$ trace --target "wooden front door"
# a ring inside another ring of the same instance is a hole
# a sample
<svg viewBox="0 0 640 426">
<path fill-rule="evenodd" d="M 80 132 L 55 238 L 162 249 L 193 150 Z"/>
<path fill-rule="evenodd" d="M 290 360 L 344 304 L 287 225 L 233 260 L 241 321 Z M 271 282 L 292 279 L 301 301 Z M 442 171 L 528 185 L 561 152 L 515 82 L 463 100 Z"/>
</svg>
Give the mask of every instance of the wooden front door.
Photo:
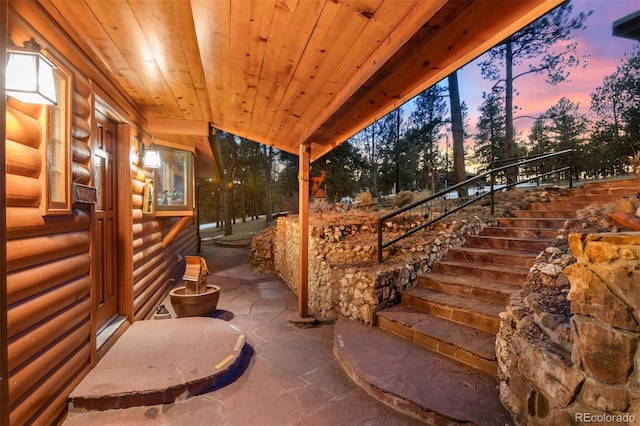
<svg viewBox="0 0 640 426">
<path fill-rule="evenodd" d="M 94 279 L 94 308 L 97 331 L 98 333 L 118 315 L 117 230 L 116 152 L 117 140 L 117 123 L 96 110 L 96 130 L 93 140 L 93 173 L 94 183 L 97 190 L 97 200 L 95 208 L 95 222 L 93 255 Z"/>
</svg>

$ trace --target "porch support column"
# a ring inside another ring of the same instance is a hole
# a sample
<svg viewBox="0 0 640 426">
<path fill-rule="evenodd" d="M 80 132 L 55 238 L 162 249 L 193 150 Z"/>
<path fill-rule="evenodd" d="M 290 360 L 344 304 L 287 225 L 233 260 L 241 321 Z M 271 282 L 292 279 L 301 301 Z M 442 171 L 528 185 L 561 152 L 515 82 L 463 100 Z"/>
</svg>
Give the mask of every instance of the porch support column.
<svg viewBox="0 0 640 426">
<path fill-rule="evenodd" d="M 311 148 L 309 144 L 305 143 L 300 145 L 299 150 L 299 233 L 298 292 L 298 314 L 301 319 L 308 317 L 308 261 L 309 257 L 308 253 L 309 245 L 309 172 L 310 154 Z"/>
<path fill-rule="evenodd" d="M 297 315 L 289 315 L 288 320 L 295 325 L 305 325 L 317 322 L 316 317 L 308 315 L 308 286 L 309 276 L 308 272 L 309 248 L 309 170 L 311 147 L 309 143 L 300 144 L 299 151 L 299 173 L 298 177 L 299 183 L 299 249 L 298 272 L 298 310 Z"/>
</svg>

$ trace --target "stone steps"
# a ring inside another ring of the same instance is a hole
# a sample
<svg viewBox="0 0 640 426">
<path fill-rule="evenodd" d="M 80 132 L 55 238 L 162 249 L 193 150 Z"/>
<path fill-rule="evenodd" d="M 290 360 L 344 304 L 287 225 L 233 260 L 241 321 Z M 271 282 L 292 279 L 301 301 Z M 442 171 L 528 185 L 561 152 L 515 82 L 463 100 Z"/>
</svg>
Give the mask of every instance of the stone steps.
<svg viewBox="0 0 640 426">
<path fill-rule="evenodd" d="M 462 349 L 455 349 L 455 343 L 448 344 L 444 341 L 431 342 L 433 346 L 437 345 L 438 349 L 428 349 L 408 339 L 386 331 L 378 327 L 371 327 L 341 317 L 334 326 L 334 353 L 349 377 L 369 394 L 395 409 L 421 419 L 424 424 L 437 425 L 476 425 L 480 426 L 513 425 L 512 418 L 500 402 L 495 370 L 489 375 L 480 369 L 469 367 Z M 441 328 L 439 333 L 443 339 L 456 339 L 456 332 Z M 485 353 L 490 349 L 479 344 L 476 352 Z M 433 324 L 437 322 L 425 323 L 426 328 L 439 328 Z M 444 354 L 453 351 L 459 358 L 452 358 Z M 397 320 L 399 312 L 389 313 L 389 321 L 395 315 Z M 430 344 L 427 337 L 423 343 Z M 413 331 L 420 336 L 419 331 Z M 494 361 L 488 360 L 489 365 Z"/>
<path fill-rule="evenodd" d="M 433 272 L 438 273 L 475 277 L 474 278 L 480 280 L 491 280 L 499 282 L 516 284 L 521 285 L 525 283 L 529 268 L 489 263 L 464 261 L 442 260 L 437 262 L 433 266 Z"/>
<path fill-rule="evenodd" d="M 469 247 L 473 247 L 489 249 L 514 250 L 542 251 L 555 243 L 555 239 L 541 238 L 494 237 L 490 236 L 478 235 L 480 236 L 468 236 L 466 246 Z"/>
<path fill-rule="evenodd" d="M 625 189 L 626 192 L 620 194 L 606 195 L 581 195 L 575 194 L 563 198 L 566 198 L 566 202 L 570 202 L 574 201 L 578 203 L 590 205 L 595 204 L 605 204 L 613 202 L 617 202 L 624 196 L 629 196 L 628 189 Z"/>
<path fill-rule="evenodd" d="M 496 227 L 488 227 L 483 230 L 483 235 L 488 236 L 506 237 L 529 238 L 538 238 L 555 239 L 559 233 L 559 229 L 533 228 L 510 227 L 498 226 Z"/>
<path fill-rule="evenodd" d="M 465 296 L 444 293 L 421 287 L 413 287 L 401 292 L 402 304 L 433 316 L 470 326 L 489 333 L 497 333 L 499 325 L 499 315 L 504 309 L 504 305 L 500 305 L 476 299 L 471 299 Z"/>
<path fill-rule="evenodd" d="M 605 204 L 619 201 L 624 196 L 636 196 L 640 191 L 640 179 L 636 178 L 611 181 L 590 182 L 586 183 L 581 187 L 573 189 L 568 195 L 559 198 L 559 200 L 563 200 L 568 203 L 574 202 L 583 204 L 587 203 L 592 204 Z"/>
<path fill-rule="evenodd" d="M 640 185 L 635 186 L 609 187 L 602 187 L 584 188 L 582 193 L 577 191 L 575 195 L 598 196 L 615 196 L 613 195 L 621 196 L 630 195 L 640 190 Z"/>
<path fill-rule="evenodd" d="M 397 305 L 380 313 L 378 320 L 381 327 L 390 332 L 405 338 L 410 341 L 492 375 L 496 374 L 497 366 L 495 348 L 495 335 L 464 325 L 432 316 L 426 316 L 420 311 L 404 305 Z"/>
<path fill-rule="evenodd" d="M 522 218 L 572 218 L 576 217 L 576 210 L 563 210 L 560 209 L 556 210 L 515 210 L 511 212 L 515 217 Z"/>
<path fill-rule="evenodd" d="M 630 177 L 625 179 L 605 180 L 587 182 L 580 187 L 586 190 L 603 189 L 608 191 L 612 191 L 623 189 L 636 189 L 640 188 L 640 179 L 636 177 Z"/>
<path fill-rule="evenodd" d="M 538 254 L 557 242 L 557 236 L 568 220 L 575 218 L 577 210 L 592 204 L 619 200 L 621 195 L 636 194 L 640 180 L 633 182 L 624 182 L 614 189 L 592 185 L 585 188 L 570 190 L 567 195 L 560 195 L 547 203 L 533 203 L 530 209 L 513 211 L 514 218 L 498 218 L 495 226 L 486 227 L 481 235 L 468 236 L 464 247 L 450 249 L 446 259 L 435 262 L 432 267 L 432 272 L 418 277 L 417 286 L 401 291 L 401 304 L 376 313 L 380 328 L 457 361 L 492 375 L 496 375 L 495 360 L 495 335 L 500 323 L 499 315 L 505 308 L 510 298 L 526 281 L 526 277 Z"/>
<path fill-rule="evenodd" d="M 425 274 L 418 277 L 419 286 L 429 289 L 440 292 L 458 295 L 481 300 L 496 304 L 507 305 L 511 297 L 521 286 L 489 280 L 479 280 L 473 276 L 454 275 L 450 274 L 433 272 L 435 273 Z"/>
<path fill-rule="evenodd" d="M 555 200 L 551 202 L 541 203 L 531 203 L 529 210 L 533 211 L 549 211 L 556 210 L 567 211 L 571 211 L 575 209 L 581 209 L 585 208 L 594 203 L 594 201 L 590 200 L 589 197 L 585 197 L 584 199 L 566 200 L 567 197 L 563 197 L 559 199 L 564 201 L 557 201 Z"/>
<path fill-rule="evenodd" d="M 539 228 L 559 230 L 563 228 L 568 218 L 522 218 L 498 218 L 497 222 L 500 227 L 519 228 Z"/>
<path fill-rule="evenodd" d="M 490 249 L 464 246 L 459 248 L 449 249 L 447 256 L 447 260 L 457 260 L 479 262 L 499 264 L 510 265 L 522 267 L 530 267 L 534 264 L 535 257 L 539 254 L 539 250 L 530 251 L 526 250 L 512 250 Z"/>
</svg>

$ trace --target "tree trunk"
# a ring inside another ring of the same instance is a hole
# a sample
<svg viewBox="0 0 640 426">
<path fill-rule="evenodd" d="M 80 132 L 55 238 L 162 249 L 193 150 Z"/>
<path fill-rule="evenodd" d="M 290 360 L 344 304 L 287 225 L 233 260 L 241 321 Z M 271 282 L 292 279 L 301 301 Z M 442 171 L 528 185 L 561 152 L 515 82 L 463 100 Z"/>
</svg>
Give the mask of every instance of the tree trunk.
<svg viewBox="0 0 640 426">
<path fill-rule="evenodd" d="M 241 201 L 242 219 L 242 223 L 246 223 L 247 212 L 245 188 L 244 181 L 241 185 Z"/>
<path fill-rule="evenodd" d="M 233 235 L 232 224 L 233 209 L 232 190 L 229 186 L 225 184 L 223 189 L 224 223 L 224 235 L 227 236 Z"/>
<path fill-rule="evenodd" d="M 457 71 L 448 76 L 449 93 L 451 108 L 451 120 L 453 144 L 453 161 L 455 180 L 455 184 L 465 180 L 466 176 L 464 160 L 464 134 L 462 112 L 458 84 Z M 465 188 L 458 188 L 458 196 L 465 196 Z"/>
<path fill-rule="evenodd" d="M 506 41 L 506 54 L 505 61 L 506 65 L 505 88 L 505 137 L 504 156 L 505 160 L 510 160 L 516 157 L 516 148 L 513 121 L 513 58 L 512 45 L 510 41 Z M 517 179 L 517 168 L 510 168 L 505 171 L 508 185 L 509 184 L 515 183 Z"/>
<path fill-rule="evenodd" d="M 377 199 L 377 182 L 378 168 L 376 156 L 375 135 L 375 122 L 372 126 L 372 138 L 371 149 L 372 171 L 372 197 Z"/>
<path fill-rule="evenodd" d="M 396 111 L 396 124 L 395 147 L 395 159 L 396 163 L 395 168 L 395 190 L 396 194 L 401 191 L 400 180 L 400 153 L 399 149 L 400 133 L 400 107 Z"/>
</svg>

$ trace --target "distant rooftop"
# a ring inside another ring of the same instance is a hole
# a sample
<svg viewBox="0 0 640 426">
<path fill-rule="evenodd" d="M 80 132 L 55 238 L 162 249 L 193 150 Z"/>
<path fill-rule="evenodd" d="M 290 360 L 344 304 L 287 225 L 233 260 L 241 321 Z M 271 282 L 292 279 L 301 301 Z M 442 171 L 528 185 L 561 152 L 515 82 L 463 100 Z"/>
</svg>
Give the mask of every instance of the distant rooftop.
<svg viewBox="0 0 640 426">
<path fill-rule="evenodd" d="M 613 26 L 612 35 L 620 37 L 627 38 L 640 41 L 640 10 L 637 11 L 617 20 L 613 22 Z"/>
</svg>

